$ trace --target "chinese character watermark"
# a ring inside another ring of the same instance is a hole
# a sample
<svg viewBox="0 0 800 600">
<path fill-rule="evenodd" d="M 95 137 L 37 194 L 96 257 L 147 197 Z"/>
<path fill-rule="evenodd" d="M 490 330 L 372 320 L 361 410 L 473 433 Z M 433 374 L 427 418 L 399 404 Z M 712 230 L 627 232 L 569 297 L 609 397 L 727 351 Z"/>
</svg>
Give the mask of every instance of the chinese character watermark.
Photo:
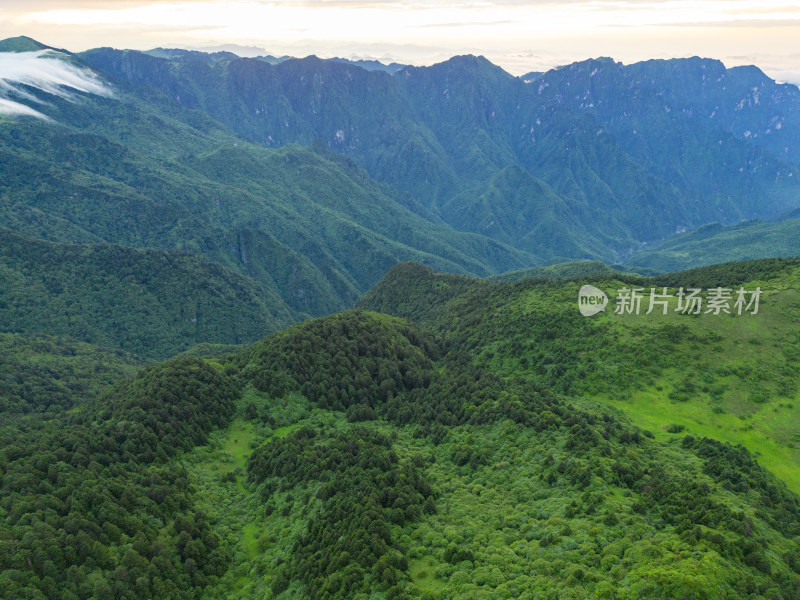
<svg viewBox="0 0 800 600">
<path fill-rule="evenodd" d="M 737 290 L 721 287 L 709 288 L 705 296 L 701 295 L 703 290 L 699 288 L 680 288 L 673 294 L 669 293 L 666 287 L 645 289 L 640 287 L 625 287 L 617 290 L 616 302 L 614 313 L 619 315 L 630 314 L 638 315 L 646 307 L 644 314 L 648 315 L 657 310 L 663 315 L 668 314 L 671 299 L 676 298 L 677 304 L 673 311 L 682 314 L 695 315 L 706 314 L 719 315 L 724 313 L 729 315 L 758 314 L 760 298 L 762 292 L 759 286 L 752 292 L 741 287 Z M 579 311 L 585 316 L 591 316 L 605 310 L 609 298 L 602 290 L 590 285 L 584 285 L 579 291 Z"/>
</svg>

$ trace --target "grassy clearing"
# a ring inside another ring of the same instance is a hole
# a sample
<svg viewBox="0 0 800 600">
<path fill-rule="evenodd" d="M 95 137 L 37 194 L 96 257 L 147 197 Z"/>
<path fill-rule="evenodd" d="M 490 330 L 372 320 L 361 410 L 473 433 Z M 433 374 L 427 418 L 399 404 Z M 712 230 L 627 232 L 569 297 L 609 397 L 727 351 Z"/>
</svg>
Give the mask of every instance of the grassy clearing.
<svg viewBox="0 0 800 600">
<path fill-rule="evenodd" d="M 665 431 L 672 424 L 685 426 L 684 434 L 707 437 L 744 446 L 754 454 L 760 463 L 782 479 L 793 491 L 800 493 L 800 397 L 797 392 L 797 366 L 787 349 L 792 349 L 791 333 L 798 304 L 796 292 L 781 282 L 766 289 L 758 315 L 705 315 L 688 317 L 675 313 L 673 300 L 667 315 L 617 315 L 612 312 L 607 317 L 619 332 L 617 342 L 626 343 L 640 335 L 644 326 L 668 323 L 687 323 L 695 340 L 683 340 L 676 351 L 689 359 L 684 368 L 665 369 L 651 384 L 634 387 L 629 394 L 600 394 L 595 397 L 620 409 L 638 425 L 653 432 L 661 439 L 675 438 L 676 434 Z M 754 289 L 759 283 L 745 285 L 745 289 Z"/>
<path fill-rule="evenodd" d="M 251 444 L 255 436 L 253 425 L 240 419 L 236 419 L 231 424 L 222 442 L 222 447 L 225 452 L 230 453 L 233 461 L 233 468 L 239 467 L 244 468 L 247 459 L 252 451 Z"/>
<path fill-rule="evenodd" d="M 309 408 L 308 400 L 298 394 L 288 394 L 284 399 L 269 398 L 250 386 L 244 392 L 238 403 L 240 414 L 227 427 L 212 433 L 208 445 L 196 448 L 185 459 L 199 494 L 200 500 L 197 507 L 220 523 L 219 530 L 232 555 L 234 565 L 209 592 L 209 597 L 220 597 L 258 599 L 269 597 L 270 574 L 275 571 L 282 557 L 289 554 L 292 541 L 305 525 L 305 519 L 299 515 L 305 506 L 299 499 L 289 500 L 289 494 L 276 495 L 281 506 L 290 506 L 291 510 L 284 514 L 274 514 L 271 519 L 266 519 L 263 498 L 246 480 L 246 463 L 255 448 L 275 438 L 283 438 L 306 423 L 315 428 L 342 419 L 343 415 Z M 277 420 L 273 426 L 259 419 L 248 420 L 242 414 L 250 403 L 258 410 L 266 410 Z"/>
<path fill-rule="evenodd" d="M 436 576 L 436 571 L 442 565 L 433 555 L 429 555 L 413 560 L 409 561 L 409 573 L 412 581 L 421 593 L 432 593 L 436 594 L 442 592 L 446 589 L 445 583 Z"/>
<path fill-rule="evenodd" d="M 279 427 L 273 431 L 272 435 L 267 439 L 278 438 L 284 438 L 301 426 L 298 424 L 294 424 L 286 426 Z"/>
<path fill-rule="evenodd" d="M 795 492 L 800 492 L 800 355 L 797 345 L 800 318 L 799 277 L 794 271 L 788 271 L 775 279 L 748 282 L 741 286 L 747 291 L 762 288 L 758 314 L 708 314 L 688 315 L 677 312 L 676 289 L 670 287 L 667 314 L 657 304 L 649 315 L 649 286 L 643 291 L 639 314 L 615 314 L 619 289 L 635 287 L 618 281 L 594 282 L 610 297 L 605 312 L 577 324 L 589 326 L 583 337 L 570 337 L 569 317 L 561 321 L 560 329 L 534 326 L 525 332 L 525 315 L 570 313 L 574 308 L 581 282 L 567 282 L 557 287 L 531 287 L 509 295 L 496 312 L 499 324 L 520 323 L 518 332 L 482 345 L 479 361 L 503 377 L 525 376 L 553 387 L 560 381 L 559 366 L 573 369 L 574 392 L 619 408 L 639 426 L 667 439 L 676 437 L 664 431 L 671 425 L 683 425 L 686 433 L 743 445 Z"/>
<path fill-rule="evenodd" d="M 250 446 L 254 433 L 252 425 L 240 419 L 235 419 L 228 428 L 215 432 L 208 445 L 196 448 L 187 458 L 189 469 L 199 493 L 198 507 L 221 523 L 220 532 L 232 555 L 235 565 L 246 565 L 257 553 L 256 538 L 263 518 L 259 515 L 259 503 L 250 490 L 245 487 L 244 476 L 241 471 L 251 451 Z M 219 583 L 218 588 L 226 590 L 227 596 L 242 598 L 251 597 L 252 580 L 248 569 L 237 568 L 228 572 Z M 229 480 L 232 472 L 236 472 L 235 483 Z"/>
<path fill-rule="evenodd" d="M 769 426 L 779 423 L 786 423 L 794 430 L 800 418 L 800 411 L 796 408 L 786 408 L 786 404 L 760 411 L 750 417 L 741 418 L 731 414 L 716 414 L 710 405 L 698 402 L 674 402 L 661 393 L 648 390 L 633 393 L 628 399 L 620 401 L 609 397 L 597 398 L 619 409 L 637 425 L 654 433 L 656 439 L 665 440 L 679 438 L 686 434 L 698 437 L 707 437 L 734 444 L 741 444 L 755 455 L 759 463 L 779 477 L 796 493 L 800 493 L 800 451 L 778 442 L 771 434 L 775 430 Z M 686 428 L 678 433 L 668 433 L 667 428 L 674 424 Z"/>
</svg>

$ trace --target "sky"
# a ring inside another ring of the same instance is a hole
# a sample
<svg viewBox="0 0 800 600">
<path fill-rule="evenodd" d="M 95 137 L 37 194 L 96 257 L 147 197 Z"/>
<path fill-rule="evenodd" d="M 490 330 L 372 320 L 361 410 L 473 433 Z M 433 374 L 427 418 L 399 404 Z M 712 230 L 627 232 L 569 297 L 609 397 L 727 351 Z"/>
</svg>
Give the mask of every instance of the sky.
<svg viewBox="0 0 800 600">
<path fill-rule="evenodd" d="M 141 49 L 172 47 L 204 49 L 235 45 L 241 55 L 271 54 L 276 55 L 364 58 L 420 65 L 436 63 L 457 54 L 481 54 L 515 75 L 549 68 L 592 57 L 608 56 L 627 64 L 645 59 L 696 56 L 721 59 L 727 66 L 755 64 L 776 80 L 800 83 L 800 0 L 781 0 L 443 0 L 227 0 L 0 0 L 0 39 L 24 34 L 49 45 L 76 51 L 102 46 Z"/>
</svg>

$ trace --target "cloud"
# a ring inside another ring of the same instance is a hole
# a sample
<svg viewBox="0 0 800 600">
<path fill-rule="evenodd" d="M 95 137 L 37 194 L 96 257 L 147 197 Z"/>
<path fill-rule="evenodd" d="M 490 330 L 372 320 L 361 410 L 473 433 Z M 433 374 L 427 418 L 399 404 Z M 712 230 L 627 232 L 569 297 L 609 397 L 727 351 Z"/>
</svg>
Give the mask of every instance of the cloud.
<svg viewBox="0 0 800 600">
<path fill-rule="evenodd" d="M 64 54 L 49 50 L 42 50 L 34 52 L 12 53 L 0 53 L 0 114 L 10 114 L 34 116 L 40 118 L 46 118 L 42 113 L 20 102 L 21 100 L 41 104 L 45 102 L 28 89 L 33 88 L 74 102 L 75 91 L 104 96 L 111 96 L 111 90 L 100 78 L 91 71 L 69 62 Z"/>
<path fill-rule="evenodd" d="M 0 115 L 20 115 L 31 116 L 47 120 L 50 118 L 41 113 L 23 104 L 6 99 L 0 98 Z"/>
<path fill-rule="evenodd" d="M 787 19 L 757 19 L 753 18 L 749 19 L 724 20 L 699 22 L 674 22 L 660 24 L 666 26 L 680 28 L 736 28 L 740 29 L 747 28 L 773 28 L 777 27 L 784 28 L 800 28 L 800 14 L 797 18 Z"/>
<path fill-rule="evenodd" d="M 513 24 L 515 22 L 511 20 L 496 20 L 488 22 L 482 21 L 447 22 L 439 23 L 440 22 L 417 25 L 414 27 L 421 28 L 438 28 L 461 27 L 482 27 Z"/>
</svg>

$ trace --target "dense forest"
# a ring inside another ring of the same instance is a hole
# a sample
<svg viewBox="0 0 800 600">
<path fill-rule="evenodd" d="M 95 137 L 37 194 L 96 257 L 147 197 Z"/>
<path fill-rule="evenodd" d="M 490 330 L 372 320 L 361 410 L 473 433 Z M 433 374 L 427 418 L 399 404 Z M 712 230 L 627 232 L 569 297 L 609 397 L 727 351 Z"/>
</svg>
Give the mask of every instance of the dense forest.
<svg viewBox="0 0 800 600">
<path fill-rule="evenodd" d="M 210 428 L 226 423 L 235 407 L 236 387 L 212 367 L 197 360 L 185 359 L 162 364 L 144 371 L 74 413 L 57 420 L 19 420 L 18 427 L 2 426 L 3 519 L 0 555 L 2 562 L 2 590 L 5 598 L 87 598 L 198 597 L 205 586 L 228 567 L 229 560 L 207 517 L 192 508 L 192 485 L 184 469 L 168 460 L 178 452 L 204 442 Z"/>
<path fill-rule="evenodd" d="M 681 357 L 688 344 L 727 344 L 701 327 L 702 319 L 687 317 L 684 323 L 627 323 L 611 314 L 588 320 L 576 312 L 577 282 L 540 278 L 502 284 L 437 273 L 406 263 L 395 268 L 360 304 L 399 316 L 354 310 L 297 324 L 244 349 L 206 347 L 109 384 L 76 389 L 73 402 L 56 401 L 46 420 L 6 409 L 0 456 L 2 475 L 0 578 L 4 598 L 465 598 L 767 598 L 792 599 L 800 581 L 800 509 L 795 478 L 779 478 L 759 463 L 770 455 L 709 436 L 692 420 L 681 420 L 680 408 L 731 410 L 739 400 L 718 372 L 703 382 L 694 356 Z M 601 275 L 592 280 L 603 288 L 627 284 L 676 286 L 761 285 L 772 293 L 762 310 L 769 319 L 785 318 L 772 310 L 798 276 L 796 261 L 775 260 L 710 267 L 658 279 Z M 645 428 L 634 408 L 637 391 L 659 385 L 677 369 L 682 378 L 661 394 L 675 407 L 674 418 L 658 429 Z M 781 376 L 797 382 L 797 357 L 788 353 L 774 373 L 753 382 L 740 364 L 739 387 L 766 386 L 771 398 L 746 400 L 761 412 L 779 405 Z M 10 407 L 25 405 L 25 394 L 12 386 Z M 126 356 L 101 356 L 121 369 Z M 770 345 L 772 324 L 760 340 Z"/>
<path fill-rule="evenodd" d="M 106 244 L 61 244 L 45 242 L 0 229 L 0 274 L 4 283 L 0 289 L 0 331 L 24 334 L 48 334 L 62 336 L 99 346 L 122 349 L 143 359 L 165 359 L 201 342 L 232 343 L 251 342 L 294 321 L 295 316 L 274 293 L 253 280 L 231 272 L 204 258 L 175 252 L 137 250 Z"/>
<path fill-rule="evenodd" d="M 35 412 L 50 412 L 54 414 L 97 397 L 117 381 L 138 371 L 141 366 L 139 361 L 119 350 L 112 350 L 76 341 L 72 339 L 41 334 L 24 335 L 11 333 L 0 333 L 0 410 L 3 414 Z"/>
</svg>

